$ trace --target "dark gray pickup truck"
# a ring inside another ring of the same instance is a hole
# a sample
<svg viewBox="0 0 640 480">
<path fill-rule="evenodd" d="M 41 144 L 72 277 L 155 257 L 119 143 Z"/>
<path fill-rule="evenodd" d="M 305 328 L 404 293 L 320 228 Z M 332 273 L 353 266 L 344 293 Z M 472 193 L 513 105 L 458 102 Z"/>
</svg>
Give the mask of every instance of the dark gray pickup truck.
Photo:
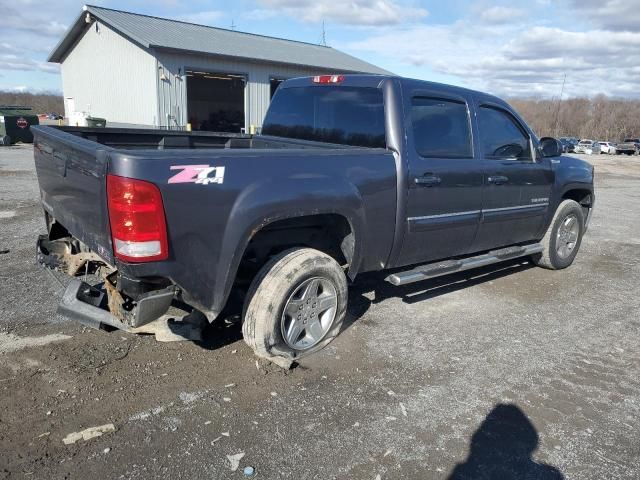
<svg viewBox="0 0 640 480">
<path fill-rule="evenodd" d="M 502 100 L 486 94 L 445 85 L 387 76 L 336 75 L 288 80 L 279 87 L 266 116 L 260 136 L 225 137 L 200 133 L 69 128 L 34 127 L 36 167 L 48 232 L 37 241 L 39 262 L 76 276 L 98 267 L 104 282 L 93 286 L 74 278 L 61 301 L 62 312 L 85 323 L 129 329 L 162 317 L 173 302 L 188 306 L 215 321 L 233 294 L 244 299 L 243 334 L 246 341 L 261 357 L 293 360 L 322 348 L 339 333 L 347 305 L 348 283 L 364 272 L 389 270 L 387 281 L 396 286 L 519 257 L 530 257 L 534 263 L 553 270 L 568 267 L 576 256 L 594 204 L 593 169 L 587 162 L 561 155 L 562 145 L 552 137 L 539 140 L 515 111 Z"/>
</svg>

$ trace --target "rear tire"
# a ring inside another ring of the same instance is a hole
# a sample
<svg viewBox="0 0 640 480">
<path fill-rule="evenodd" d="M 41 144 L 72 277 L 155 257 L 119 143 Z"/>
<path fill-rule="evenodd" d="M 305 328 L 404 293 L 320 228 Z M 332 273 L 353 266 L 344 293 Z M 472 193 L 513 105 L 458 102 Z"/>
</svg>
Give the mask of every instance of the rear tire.
<svg viewBox="0 0 640 480">
<path fill-rule="evenodd" d="M 292 361 L 316 352 L 333 340 L 340 331 L 346 313 L 348 293 L 346 276 L 338 263 L 331 257 L 320 251 L 308 248 L 298 248 L 285 251 L 274 257 L 264 265 L 252 283 L 246 298 L 243 314 L 243 338 L 259 357 L 271 359 L 279 357 Z"/>
<path fill-rule="evenodd" d="M 535 264 L 541 267 L 553 270 L 564 269 L 572 264 L 578 252 L 584 232 L 584 216 L 582 207 L 576 201 L 567 199 L 561 202 L 556 211 L 549 227 L 541 242 L 544 249 L 542 253 L 531 257 Z"/>
</svg>

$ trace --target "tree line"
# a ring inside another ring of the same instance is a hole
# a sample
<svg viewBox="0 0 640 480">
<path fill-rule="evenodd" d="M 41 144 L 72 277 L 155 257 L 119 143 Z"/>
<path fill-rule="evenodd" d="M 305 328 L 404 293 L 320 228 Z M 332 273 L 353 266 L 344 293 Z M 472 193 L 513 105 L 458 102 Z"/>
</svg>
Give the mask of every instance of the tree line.
<svg viewBox="0 0 640 480">
<path fill-rule="evenodd" d="M 640 100 L 616 99 L 599 95 L 592 98 L 574 98 L 560 101 L 556 100 L 528 99 L 510 99 L 510 103 L 523 117 L 539 137 L 546 136 L 571 136 L 579 138 L 590 138 L 595 140 L 618 141 L 631 137 L 640 137 Z M 63 100 L 62 96 L 50 93 L 8 92 L 0 92 L 0 105 L 23 105 L 32 107 L 34 113 L 64 113 Z"/>
<path fill-rule="evenodd" d="M 569 136 L 580 138 L 589 138 L 593 140 L 618 142 L 631 137 L 640 138 L 640 100 L 616 99 L 599 95 L 592 98 L 574 98 L 560 101 L 556 100 L 522 99 L 511 99 L 509 103 L 517 110 L 539 137 L 548 136 L 558 137 Z"/>
<path fill-rule="evenodd" d="M 27 106 L 32 108 L 34 114 L 49 113 L 56 113 L 62 115 L 64 114 L 63 97 L 59 95 L 50 93 L 11 92 L 7 91 L 0 91 L 0 106 L 5 105 L 10 105 Z"/>
</svg>

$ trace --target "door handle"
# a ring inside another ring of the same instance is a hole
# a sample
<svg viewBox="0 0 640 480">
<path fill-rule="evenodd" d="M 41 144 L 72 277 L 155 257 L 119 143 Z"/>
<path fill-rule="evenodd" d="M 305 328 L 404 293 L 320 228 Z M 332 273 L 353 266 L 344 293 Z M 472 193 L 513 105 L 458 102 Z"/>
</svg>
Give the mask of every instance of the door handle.
<svg viewBox="0 0 640 480">
<path fill-rule="evenodd" d="M 428 187 L 439 185 L 441 182 L 441 178 L 437 176 L 433 175 L 424 175 L 426 176 L 416 177 L 414 180 L 416 185 Z"/>
<path fill-rule="evenodd" d="M 496 176 L 489 176 L 488 178 L 488 182 L 496 185 L 500 185 L 506 183 L 509 179 L 505 176 L 498 175 Z"/>
</svg>

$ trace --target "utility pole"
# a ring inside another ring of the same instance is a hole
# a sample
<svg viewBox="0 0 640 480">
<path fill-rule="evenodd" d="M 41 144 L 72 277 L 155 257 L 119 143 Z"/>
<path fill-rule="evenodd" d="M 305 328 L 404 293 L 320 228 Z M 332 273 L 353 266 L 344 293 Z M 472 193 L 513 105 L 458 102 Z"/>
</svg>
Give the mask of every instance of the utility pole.
<svg viewBox="0 0 640 480">
<path fill-rule="evenodd" d="M 559 116 L 562 98 L 563 93 L 566 80 L 566 74 L 565 72 L 563 79 L 560 95 L 558 100 L 558 104 L 556 113 L 555 126 L 554 130 L 556 138 L 558 136 L 559 120 Z"/>
<path fill-rule="evenodd" d="M 235 30 L 235 29 L 237 26 L 234 21 L 234 19 L 232 19 L 231 24 L 231 30 Z"/>
</svg>

